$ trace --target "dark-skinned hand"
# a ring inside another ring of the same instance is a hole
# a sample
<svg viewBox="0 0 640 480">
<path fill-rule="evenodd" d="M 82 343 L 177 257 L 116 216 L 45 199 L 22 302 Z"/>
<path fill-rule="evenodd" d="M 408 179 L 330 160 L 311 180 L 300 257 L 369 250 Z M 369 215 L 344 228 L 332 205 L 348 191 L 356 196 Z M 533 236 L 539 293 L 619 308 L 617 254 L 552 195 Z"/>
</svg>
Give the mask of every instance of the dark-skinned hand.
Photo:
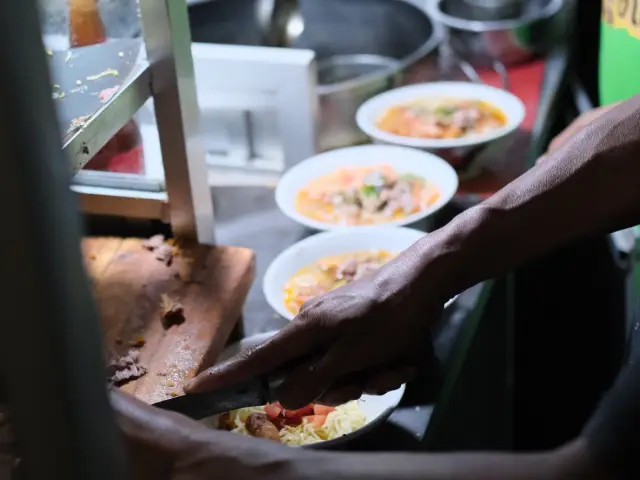
<svg viewBox="0 0 640 480">
<path fill-rule="evenodd" d="M 429 345 L 429 319 L 440 319 L 444 301 L 435 291 L 423 288 L 418 284 L 417 259 L 406 252 L 373 274 L 306 302 L 294 320 L 268 341 L 200 374 L 186 388 L 187 393 L 207 391 L 232 384 L 283 368 L 287 369 L 288 373 L 277 396 L 286 408 L 299 408 L 313 401 L 330 405 L 337 405 L 360 397 L 363 393 L 382 394 L 395 389 L 412 378 L 420 367 Z"/>
<path fill-rule="evenodd" d="M 551 154 L 557 151 L 576 135 L 586 127 L 611 110 L 616 107 L 618 103 L 599 107 L 583 113 L 570 124 L 550 142 L 547 152 L 541 157 L 537 161 L 538 164 L 543 163 L 549 158 L 551 158 Z"/>
<path fill-rule="evenodd" d="M 142 480 L 259 479 L 276 478 L 284 480 L 295 477 L 290 473 L 287 463 L 292 451 L 277 442 L 255 439 L 229 432 L 213 430 L 181 415 L 152 407 L 124 393 L 115 391 L 110 395 L 117 421 L 125 440 L 133 480 Z M 298 455 L 307 455 L 298 451 Z"/>
</svg>

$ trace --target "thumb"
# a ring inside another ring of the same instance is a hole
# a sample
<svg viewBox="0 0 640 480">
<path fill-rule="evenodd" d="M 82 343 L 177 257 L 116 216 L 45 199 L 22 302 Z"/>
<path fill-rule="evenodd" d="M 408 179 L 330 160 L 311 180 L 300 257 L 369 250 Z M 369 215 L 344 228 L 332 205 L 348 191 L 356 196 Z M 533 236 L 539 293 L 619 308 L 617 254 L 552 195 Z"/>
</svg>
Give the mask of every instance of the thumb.
<svg viewBox="0 0 640 480">
<path fill-rule="evenodd" d="M 294 320 L 278 333 L 261 345 L 242 352 L 232 358 L 201 373 L 185 386 L 185 393 L 198 393 L 212 390 L 243 382 L 270 372 L 279 368 L 292 361 L 301 357 L 314 350 L 321 339 L 315 322 L 298 320 Z"/>
</svg>

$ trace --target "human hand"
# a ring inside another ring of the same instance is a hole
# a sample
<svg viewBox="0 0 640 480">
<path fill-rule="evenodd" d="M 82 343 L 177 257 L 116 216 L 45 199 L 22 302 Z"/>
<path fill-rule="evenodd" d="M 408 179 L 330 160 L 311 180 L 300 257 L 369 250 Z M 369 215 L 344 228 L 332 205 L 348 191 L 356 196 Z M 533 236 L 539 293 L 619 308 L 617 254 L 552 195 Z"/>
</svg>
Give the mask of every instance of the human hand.
<svg viewBox="0 0 640 480">
<path fill-rule="evenodd" d="M 298 478 L 291 474 L 291 450 L 278 443 L 251 438 L 238 434 L 210 429 L 181 415 L 151 407 L 126 394 L 115 391 L 110 395 L 115 414 L 126 443 L 133 480 L 208 480 L 234 478 L 247 480 L 258 479 L 262 480 Z M 296 459 L 301 455 L 304 464 L 304 453 L 296 452 Z"/>
<path fill-rule="evenodd" d="M 544 163 L 549 158 L 551 154 L 555 152 L 564 145 L 570 139 L 601 116 L 609 111 L 613 108 L 618 105 L 618 103 L 595 108 L 582 114 L 576 119 L 551 141 L 546 153 L 538 159 L 537 164 Z"/>
<path fill-rule="evenodd" d="M 419 287 L 417 261 L 411 253 L 406 252 L 373 274 L 307 302 L 294 320 L 268 341 L 200 374 L 186 388 L 187 393 L 207 391 L 252 378 L 285 367 L 295 366 L 288 373 L 277 396 L 286 408 L 299 408 L 313 401 L 329 405 L 338 405 L 360 397 L 362 393 L 382 394 L 397 388 L 412 378 L 424 363 L 430 340 L 428 319 L 440 319 L 444 301 L 434 290 Z"/>
</svg>

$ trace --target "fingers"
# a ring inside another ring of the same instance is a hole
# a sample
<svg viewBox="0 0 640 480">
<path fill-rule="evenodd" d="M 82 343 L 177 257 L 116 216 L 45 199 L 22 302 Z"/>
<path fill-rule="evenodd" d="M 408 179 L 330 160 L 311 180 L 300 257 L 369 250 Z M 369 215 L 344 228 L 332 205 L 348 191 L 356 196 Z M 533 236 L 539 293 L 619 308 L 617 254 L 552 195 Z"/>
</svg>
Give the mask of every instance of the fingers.
<svg viewBox="0 0 640 480">
<path fill-rule="evenodd" d="M 277 397 L 285 408 L 297 409 L 313 402 L 331 406 L 337 406 L 359 398 L 365 393 L 372 395 L 382 395 L 390 391 L 395 390 L 415 377 L 417 373 L 417 368 L 412 366 L 385 369 L 373 374 L 359 374 L 343 377 L 326 387 L 301 382 L 295 378 L 291 379 L 290 387 L 286 386 Z"/>
<path fill-rule="evenodd" d="M 290 408 L 299 408 L 312 402 L 336 384 L 344 384 L 345 380 L 370 368 L 371 356 L 363 353 L 360 342 L 351 340 L 347 337 L 343 337 L 323 355 L 306 362 L 293 369 L 286 377 L 278 393 L 278 399 Z M 370 337 L 367 341 L 374 341 Z"/>
<path fill-rule="evenodd" d="M 386 370 L 369 378 L 364 387 L 364 393 L 372 395 L 382 395 L 390 391 L 398 389 L 401 385 L 410 381 L 417 375 L 417 368 L 410 366 L 392 370 Z"/>
<path fill-rule="evenodd" d="M 303 320 L 298 321 L 294 320 L 270 339 L 258 347 L 242 352 L 231 359 L 202 372 L 185 387 L 185 393 L 194 393 L 207 391 L 242 382 L 272 371 L 300 357 L 305 356 L 315 349 L 323 339 L 321 329 L 317 328 L 315 322 Z"/>
</svg>

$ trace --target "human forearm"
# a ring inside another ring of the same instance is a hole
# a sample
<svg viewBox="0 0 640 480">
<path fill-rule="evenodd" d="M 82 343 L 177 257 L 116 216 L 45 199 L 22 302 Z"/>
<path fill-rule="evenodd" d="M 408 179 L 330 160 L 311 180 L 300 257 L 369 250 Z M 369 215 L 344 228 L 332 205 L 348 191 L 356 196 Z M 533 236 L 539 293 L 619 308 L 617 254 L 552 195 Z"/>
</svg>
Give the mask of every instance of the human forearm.
<svg viewBox="0 0 640 480">
<path fill-rule="evenodd" d="M 553 154 L 556 158 L 534 168 L 504 188 L 490 199 L 458 216 L 445 227 L 429 235 L 404 254 L 412 268 L 419 268 L 421 282 L 439 281 L 444 296 L 456 293 L 482 280 L 496 275 L 583 236 L 610 231 L 640 222 L 640 111 L 640 95 L 611 110 L 581 132 Z"/>
<path fill-rule="evenodd" d="M 526 454 L 493 454 L 489 453 L 451 454 L 323 454 L 301 459 L 299 467 L 294 469 L 297 478 L 311 480 L 331 478 L 333 480 L 352 480 L 364 478 L 371 480 L 538 480 L 561 480 L 568 479 L 577 480 L 606 479 L 589 462 L 585 446 L 581 440 L 564 448 L 548 453 Z M 298 463 L 294 457 L 293 464 Z"/>
</svg>

